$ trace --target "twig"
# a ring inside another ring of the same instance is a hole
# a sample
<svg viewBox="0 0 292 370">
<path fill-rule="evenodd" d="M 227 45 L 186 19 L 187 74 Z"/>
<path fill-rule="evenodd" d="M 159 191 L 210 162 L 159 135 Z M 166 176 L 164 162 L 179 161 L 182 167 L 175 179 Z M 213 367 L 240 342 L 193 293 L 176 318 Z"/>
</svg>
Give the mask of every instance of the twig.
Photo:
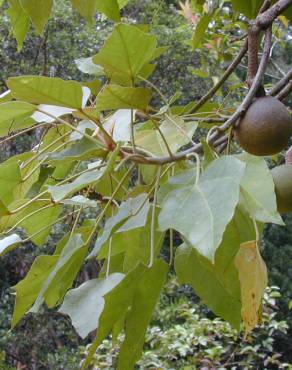
<svg viewBox="0 0 292 370">
<path fill-rule="evenodd" d="M 153 266 L 155 254 L 155 215 L 156 211 L 157 199 L 158 191 L 160 182 L 162 166 L 159 166 L 157 173 L 156 183 L 155 184 L 154 197 L 152 206 L 151 225 L 151 231 L 150 250 L 150 254 L 149 269 Z"/>
<path fill-rule="evenodd" d="M 240 50 L 240 51 L 236 57 L 226 70 L 216 85 L 215 85 L 210 89 L 208 93 L 203 96 L 193 108 L 186 110 L 188 111 L 183 111 L 182 114 L 185 114 L 197 112 L 208 100 L 210 100 L 221 87 L 228 78 L 234 71 L 237 67 L 246 53 L 247 52 L 248 44 L 247 39 Z"/>
<path fill-rule="evenodd" d="M 286 87 L 282 89 L 276 97 L 277 99 L 281 101 L 283 100 L 291 93 L 292 89 L 292 80 L 290 80 Z"/>
<path fill-rule="evenodd" d="M 292 5 L 292 0 L 280 0 L 270 8 L 265 11 L 256 18 L 256 25 L 263 30 L 264 30 L 268 29 L 276 18 L 285 10 L 290 6 Z"/>
<path fill-rule="evenodd" d="M 283 78 L 278 82 L 269 90 L 268 95 L 272 96 L 276 96 L 282 90 L 283 90 L 292 79 L 292 67 Z"/>
<path fill-rule="evenodd" d="M 271 45 L 271 40 L 272 36 L 271 29 L 268 29 L 265 33 L 264 49 L 262 57 L 256 76 L 250 89 L 244 100 L 231 117 L 221 126 L 220 125 L 221 132 L 227 130 L 231 127 L 235 125 L 240 118 L 246 111 L 252 102 L 260 86 L 261 86 L 263 77 L 265 73 L 269 58 L 269 54 Z M 173 155 L 173 157 L 144 157 L 143 162 L 139 162 L 140 158 L 132 158 L 139 163 L 143 163 L 160 165 L 173 162 L 178 161 L 185 159 L 188 154 L 196 152 L 197 153 L 201 153 L 203 149 L 201 144 L 197 144 L 186 150 Z M 210 143 L 215 142 L 219 138 L 220 134 L 216 133 L 210 138 Z"/>
</svg>

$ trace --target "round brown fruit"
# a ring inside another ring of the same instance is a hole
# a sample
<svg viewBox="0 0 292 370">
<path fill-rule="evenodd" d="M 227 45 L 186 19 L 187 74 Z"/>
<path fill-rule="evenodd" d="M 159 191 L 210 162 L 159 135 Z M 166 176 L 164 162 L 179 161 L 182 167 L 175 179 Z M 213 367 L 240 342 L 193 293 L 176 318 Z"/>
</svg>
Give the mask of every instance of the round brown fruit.
<svg viewBox="0 0 292 370">
<path fill-rule="evenodd" d="M 283 213 L 292 212 L 292 165 L 284 164 L 273 168 L 271 172 L 274 180 L 277 203 L 278 212 Z"/>
<path fill-rule="evenodd" d="M 242 148 L 248 153 L 259 156 L 272 155 L 278 153 L 285 148 L 288 144 L 289 139 L 292 134 L 292 118 L 286 107 L 278 99 L 268 96 L 264 96 L 256 99 L 249 108 L 244 116 L 240 121 L 238 125 L 235 129 L 235 137 Z"/>
</svg>

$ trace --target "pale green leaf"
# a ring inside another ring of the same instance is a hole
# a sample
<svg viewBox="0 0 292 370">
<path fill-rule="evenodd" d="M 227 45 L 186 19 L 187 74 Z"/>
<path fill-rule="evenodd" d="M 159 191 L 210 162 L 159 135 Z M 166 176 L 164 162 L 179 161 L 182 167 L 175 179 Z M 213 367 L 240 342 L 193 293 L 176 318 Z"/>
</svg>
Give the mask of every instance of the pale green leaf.
<svg viewBox="0 0 292 370">
<path fill-rule="evenodd" d="M 176 153 L 181 147 L 189 143 L 192 139 L 194 133 L 197 127 L 197 123 L 193 122 L 186 122 L 179 117 L 172 116 L 168 116 L 162 123 L 159 127 L 159 130 L 146 130 L 138 131 L 135 136 L 135 141 L 137 145 L 143 148 L 157 156 L 168 156 L 169 152 L 165 143 L 166 141 L 170 150 L 172 154 Z"/>
<path fill-rule="evenodd" d="M 283 221 L 277 210 L 276 195 L 275 195 L 273 178 L 265 161 L 262 157 L 257 157 L 245 153 L 238 156 L 239 159 L 246 163 L 246 170 L 241 182 L 241 203 L 253 218 L 262 222 L 269 222 L 284 225 Z"/>
<path fill-rule="evenodd" d="M 7 11 L 7 14 L 10 19 L 11 24 L 13 33 L 17 41 L 18 52 L 22 49 L 23 43 L 29 28 L 30 22 L 29 16 L 28 15 L 24 10 L 21 5 L 20 0 L 9 0 L 9 5 L 10 5 Z"/>
<path fill-rule="evenodd" d="M 20 0 L 20 2 L 22 6 L 26 12 L 30 17 L 33 24 L 38 33 L 42 35 L 46 24 L 48 21 L 50 17 L 53 5 L 53 0 Z"/>
<path fill-rule="evenodd" d="M 48 191 L 51 195 L 55 202 L 58 202 L 62 200 L 66 197 L 72 194 L 93 183 L 99 181 L 97 180 L 101 179 L 104 174 L 104 169 L 100 170 L 93 170 L 85 173 L 79 176 L 74 180 L 70 183 L 62 185 L 49 186 Z"/>
<path fill-rule="evenodd" d="M 93 62 L 92 57 L 88 57 L 90 58 L 84 58 L 76 59 L 75 62 L 76 65 L 79 70 L 84 73 L 91 75 L 97 76 L 101 76 L 105 74 L 105 73 L 102 67 L 94 63 Z"/>
<path fill-rule="evenodd" d="M 226 156 L 213 161 L 201 177 L 198 183 L 194 185 L 183 186 L 170 192 L 163 202 L 161 212 L 159 216 L 159 225 L 162 230 L 173 229 L 181 233 L 184 238 L 205 257 L 214 262 L 214 259 L 216 250 L 221 242 L 223 234 L 227 225 L 231 220 L 239 200 L 240 182 L 245 170 L 245 166 L 241 161 L 230 156 Z"/>
<path fill-rule="evenodd" d="M 112 257 L 123 254 L 122 269 L 117 271 L 126 272 L 124 273 L 131 271 L 136 265 L 138 261 L 147 265 L 150 259 L 151 231 L 151 224 L 152 220 L 151 216 L 151 212 L 149 212 L 147 222 L 145 226 L 121 232 L 116 232 L 112 235 L 111 246 L 111 266 L 112 264 Z M 154 233 L 154 253 L 155 257 L 159 255 L 164 239 L 165 233 L 158 230 L 158 212 L 156 212 L 154 223 L 155 232 Z M 98 255 L 99 259 L 108 259 L 109 241 L 103 245 Z"/>
<path fill-rule="evenodd" d="M 88 258 L 95 257 L 98 253 L 104 244 L 114 232 L 123 232 L 144 226 L 147 222 L 147 218 L 150 207 L 147 194 L 141 194 L 135 198 L 130 198 L 123 202 L 118 209 L 116 214 L 107 220 L 103 229 L 103 232 L 101 236 L 97 238 L 94 248 L 88 257 Z"/>
<path fill-rule="evenodd" d="M 101 111 L 106 110 L 129 109 L 138 109 L 142 110 L 146 109 L 150 101 L 151 97 L 151 91 L 146 88 L 123 87 L 118 85 L 107 85 L 98 95 L 96 101 L 97 109 Z"/>
<path fill-rule="evenodd" d="M 67 199 L 62 202 L 63 204 L 68 205 L 74 206 L 91 207 L 95 208 L 99 205 L 98 204 L 95 200 L 91 200 L 87 198 L 82 195 L 78 195 L 71 198 L 72 199 Z"/>
<path fill-rule="evenodd" d="M 120 24 L 115 27 L 113 32 L 104 45 L 98 54 L 93 57 L 93 62 L 103 67 L 112 81 L 121 84 L 132 85 L 135 78 L 139 73 L 144 65 L 150 61 L 155 51 L 157 42 L 155 36 L 145 33 L 138 29 L 136 26 L 124 24 Z"/>
<path fill-rule="evenodd" d="M 47 160 L 51 165 L 58 164 L 58 162 L 66 163 L 71 162 L 84 160 L 101 157 L 105 157 L 106 153 L 97 143 L 85 137 L 73 144 L 69 147 L 61 151 L 52 153 L 53 154 L 48 154 L 48 158 Z"/>
<path fill-rule="evenodd" d="M 1 104 L 8 101 L 11 101 L 13 98 L 10 90 L 6 90 L 4 93 L 0 94 L 0 102 Z"/>
<path fill-rule="evenodd" d="M 5 254 L 11 250 L 15 245 L 16 244 L 20 243 L 22 240 L 17 234 L 13 234 L 11 235 L 6 237 L 2 239 L 0 239 L 0 256 L 4 255 Z"/>
<path fill-rule="evenodd" d="M 84 339 L 91 332 L 97 328 L 99 319 L 104 307 L 105 302 L 103 297 L 108 293 L 122 281 L 125 275 L 118 273 L 110 275 L 104 279 L 95 279 L 87 281 L 77 288 L 69 291 L 66 295 L 63 303 L 59 311 L 64 314 L 69 315 L 73 325 L 80 336 Z"/>
<path fill-rule="evenodd" d="M 134 369 L 136 361 L 138 361 L 142 354 L 146 331 L 148 326 L 156 304 L 158 300 L 168 272 L 168 265 L 163 260 L 156 260 L 152 267 L 148 268 L 143 275 L 135 292 L 132 306 L 127 316 L 125 332 L 125 338 L 121 346 L 119 356 L 117 369 L 122 370 L 126 369 L 130 370 Z"/>
<path fill-rule="evenodd" d="M 137 286 L 142 276 L 147 270 L 146 266 L 139 264 L 128 274 L 125 277 L 117 286 L 106 295 L 104 296 L 105 302 L 103 311 L 99 318 L 96 337 L 89 350 L 88 355 L 82 366 L 83 370 L 87 368 L 96 350 L 105 337 L 112 331 L 116 323 L 120 321 L 125 315 L 129 307 L 132 303 L 134 294 Z"/>
</svg>

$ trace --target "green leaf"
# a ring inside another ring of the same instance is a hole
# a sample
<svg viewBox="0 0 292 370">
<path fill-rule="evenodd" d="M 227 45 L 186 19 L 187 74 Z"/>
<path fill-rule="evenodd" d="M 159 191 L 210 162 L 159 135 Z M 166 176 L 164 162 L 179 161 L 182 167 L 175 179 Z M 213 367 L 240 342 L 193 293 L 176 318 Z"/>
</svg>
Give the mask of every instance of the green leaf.
<svg viewBox="0 0 292 370">
<path fill-rule="evenodd" d="M 87 21 L 92 22 L 93 17 L 97 11 L 101 12 L 116 22 L 120 22 L 120 17 L 119 6 L 116 0 L 109 0 L 103 1 L 105 0 L 71 0 L 72 4 L 75 8 Z"/>
<path fill-rule="evenodd" d="M 162 137 L 162 134 L 165 139 L 171 152 L 174 154 L 183 146 L 187 144 L 191 141 L 194 134 L 198 125 L 194 122 L 186 122 L 179 117 L 172 116 L 168 116 L 162 123 L 159 127 L 159 131 L 157 130 L 146 130 L 138 131 L 135 137 L 136 144 L 157 156 L 168 156 L 169 152 L 165 143 Z"/>
<path fill-rule="evenodd" d="M 107 220 L 103 229 L 103 232 L 101 236 L 97 238 L 94 248 L 87 258 L 96 257 L 101 248 L 114 232 L 122 232 L 141 227 L 145 225 L 147 221 L 148 212 L 150 208 L 147 194 L 142 194 L 134 198 L 130 198 L 123 202 L 118 209 L 117 213 L 112 217 Z"/>
<path fill-rule="evenodd" d="M 214 264 L 201 255 L 193 248 L 185 243 L 177 249 L 175 260 L 175 269 L 181 283 L 191 285 L 194 290 L 208 307 L 217 315 L 228 321 L 237 329 L 239 329 L 241 320 L 241 297 L 240 284 L 237 270 L 234 264 L 234 260 L 242 242 L 249 240 L 255 237 L 255 232 L 252 220 L 243 212 L 237 210 L 233 219 L 225 230 L 222 242 L 216 252 Z"/>
<path fill-rule="evenodd" d="M 10 133 L 14 131 L 20 130 L 32 126 L 35 122 L 30 117 L 35 111 L 36 107 L 34 105 L 24 102 L 9 101 L 4 103 L 0 104 L 0 136 L 6 136 Z"/>
<path fill-rule="evenodd" d="M 62 251 L 58 261 L 43 284 L 35 302 L 30 312 L 37 313 L 45 299 L 49 307 L 51 307 L 56 304 L 72 283 L 83 262 L 87 249 L 84 245 L 84 243 L 80 234 L 74 234 Z"/>
<path fill-rule="evenodd" d="M 1 256 L 7 253 L 11 250 L 12 250 L 15 245 L 15 244 L 19 244 L 22 240 L 17 234 L 13 234 L 11 235 L 6 237 L 2 239 L 0 239 L 0 256 Z"/>
<path fill-rule="evenodd" d="M 97 201 L 91 200 L 81 195 L 78 195 L 71 198 L 72 199 L 67 199 L 62 202 L 63 204 L 68 205 L 74 206 L 91 207 L 96 208 L 98 205 Z"/>
<path fill-rule="evenodd" d="M 75 81 L 65 81 L 59 78 L 54 78 L 38 76 L 22 76 L 20 77 L 13 77 L 8 79 L 7 84 L 14 98 L 36 104 L 45 104 L 71 108 L 76 109 L 80 109 L 84 107 L 84 100 L 85 94 L 84 90 L 89 88 L 83 88 L 82 85 Z"/>
<path fill-rule="evenodd" d="M 4 163 L 0 165 L 0 199 L 5 205 L 9 205 L 14 199 L 14 195 L 13 192 L 15 188 L 21 181 L 21 175 L 19 165 L 18 163 L 8 163 L 4 162 Z"/>
<path fill-rule="evenodd" d="M 256 0 L 231 0 L 234 10 L 239 12 L 243 14 L 247 17 L 250 18 L 254 18 L 254 8 L 253 3 L 254 5 Z"/>
<path fill-rule="evenodd" d="M 254 156 L 245 153 L 238 156 L 239 159 L 246 163 L 246 170 L 241 182 L 241 202 L 252 218 L 262 222 L 269 222 L 284 225 L 283 221 L 277 210 L 276 195 L 275 195 L 273 178 L 265 161 L 263 158 Z"/>
<path fill-rule="evenodd" d="M 216 156 L 214 152 L 210 146 L 206 141 L 205 139 L 202 139 L 200 140 L 203 147 L 204 153 L 203 168 L 207 168 L 207 167 L 212 161 L 216 159 Z"/>
<path fill-rule="evenodd" d="M 71 162 L 84 160 L 101 157 L 105 157 L 106 153 L 99 145 L 88 138 L 84 137 L 75 143 L 73 143 L 70 147 L 63 150 L 59 152 L 55 152 L 48 155 L 47 162 L 51 164 L 51 165 L 58 164 L 58 162 L 66 163 Z"/>
<path fill-rule="evenodd" d="M 92 22 L 92 19 L 96 12 L 97 11 L 96 6 L 97 0 L 71 0 L 71 2 L 73 6 L 87 21 Z"/>
<path fill-rule="evenodd" d="M 173 229 L 181 233 L 184 238 L 205 257 L 214 262 L 214 259 L 216 250 L 221 242 L 223 234 L 227 225 L 231 220 L 239 200 L 240 182 L 245 170 L 245 166 L 241 161 L 230 156 L 226 156 L 213 161 L 201 177 L 198 183 L 194 185 L 183 186 L 170 192 L 163 202 L 161 212 L 159 216 L 159 225 L 162 230 Z"/>
<path fill-rule="evenodd" d="M 120 9 L 117 0 L 106 0 L 108 1 L 100 0 L 96 0 L 97 8 L 97 10 L 101 12 L 107 16 L 109 18 L 116 22 L 118 22 L 121 20 L 120 13 Z"/>
<path fill-rule="evenodd" d="M 206 14 L 207 15 L 203 15 L 203 16 L 198 23 L 193 37 L 192 45 L 195 50 L 200 44 L 203 38 L 206 34 L 206 31 L 213 17 L 214 16 L 210 15 Z"/>
<path fill-rule="evenodd" d="M 48 192 L 51 193 L 53 199 L 58 202 L 65 198 L 65 197 L 70 195 L 93 183 L 97 182 L 110 172 L 115 163 L 116 158 L 119 152 L 119 145 L 111 155 L 109 160 L 106 166 L 102 169 L 94 169 L 91 171 L 86 172 L 79 176 L 74 180 L 70 183 L 62 185 L 48 186 Z"/>
<path fill-rule="evenodd" d="M 24 10 L 21 5 L 20 0 L 9 0 L 9 4 L 10 6 L 7 11 L 7 14 L 10 19 L 11 24 L 13 33 L 17 41 L 17 46 L 19 52 L 22 49 L 23 43 L 29 28 L 30 22 L 29 16 L 28 15 Z"/>
<path fill-rule="evenodd" d="M 38 33 L 42 35 L 46 24 L 48 21 L 50 17 L 53 5 L 53 0 L 20 0 L 20 2 L 23 8 L 27 13 L 30 17 L 33 24 Z"/>
<path fill-rule="evenodd" d="M 58 202 L 62 200 L 66 197 L 72 194 L 93 183 L 99 181 L 97 180 L 101 179 L 104 174 L 105 170 L 103 169 L 101 170 L 93 170 L 85 173 L 79 176 L 74 180 L 70 183 L 62 185 L 50 186 L 48 187 L 48 191 L 51 195 L 54 201 Z"/>
<path fill-rule="evenodd" d="M 151 212 L 149 212 L 146 225 L 142 227 L 121 232 L 120 229 L 112 235 L 111 246 L 111 262 L 114 255 L 115 256 L 123 254 L 123 259 L 120 272 L 130 272 L 136 265 L 138 261 L 146 265 L 149 263 L 150 257 L 151 233 L 151 220 L 152 222 Z M 156 212 L 156 216 L 154 222 L 155 231 L 154 234 L 154 244 L 155 256 L 158 256 L 162 246 L 165 234 L 166 233 L 158 231 L 158 212 Z M 107 259 L 109 250 L 109 241 L 103 245 L 98 255 L 98 259 Z"/>
<path fill-rule="evenodd" d="M 0 94 L 0 102 L 1 104 L 5 102 L 11 101 L 13 98 L 13 97 L 10 90 L 6 90 L 5 92 Z"/>
<path fill-rule="evenodd" d="M 79 70 L 84 73 L 91 75 L 98 76 L 102 76 L 105 74 L 104 69 L 100 66 L 94 63 L 93 62 L 92 57 L 88 57 L 90 58 L 84 58 L 76 59 L 75 62 L 76 65 Z"/>
<path fill-rule="evenodd" d="M 69 291 L 66 295 L 63 303 L 59 311 L 64 314 L 69 315 L 73 325 L 78 333 L 82 338 L 86 338 L 88 334 L 97 328 L 99 319 L 104 307 L 105 302 L 103 297 L 118 285 L 123 280 L 125 275 L 118 273 L 110 275 L 104 279 L 95 279 L 87 281 L 77 288 Z"/>
<path fill-rule="evenodd" d="M 104 45 L 98 54 L 93 57 L 93 62 L 103 67 L 113 82 L 132 86 L 134 80 L 141 70 L 143 66 L 151 60 L 155 51 L 157 42 L 156 37 L 145 33 L 138 29 L 136 26 L 124 24 L 118 24 L 115 28 L 113 32 Z"/>
<path fill-rule="evenodd" d="M 126 369 L 130 370 L 134 369 L 135 364 L 141 356 L 145 338 L 146 331 L 148 326 L 156 304 L 158 300 L 168 272 L 168 266 L 163 260 L 156 260 L 153 266 L 148 269 L 144 274 L 135 292 L 132 306 L 127 316 L 125 332 L 125 339 L 120 350 L 117 369 L 122 370 Z"/>
<path fill-rule="evenodd" d="M 36 213 L 30 217 L 26 219 L 19 225 L 24 228 L 29 236 L 30 236 L 49 225 L 53 223 L 57 220 L 59 216 L 62 208 L 58 205 L 53 206 Z M 18 219 L 22 219 L 21 218 L 31 214 L 41 208 L 42 208 L 50 203 L 44 201 L 40 201 L 42 202 L 37 202 L 32 204 L 25 208 L 25 210 L 18 215 Z M 39 246 L 43 246 L 47 239 L 51 231 L 51 227 L 49 227 L 30 239 L 35 244 Z"/>
<path fill-rule="evenodd" d="M 16 298 L 13 315 L 12 322 L 12 327 L 15 327 L 16 325 L 31 307 L 37 297 L 42 286 L 56 264 L 58 260 L 58 256 L 50 256 L 44 255 L 42 256 L 38 256 L 35 260 L 25 278 L 22 280 L 15 286 L 13 288 L 16 292 Z"/>
<path fill-rule="evenodd" d="M 112 331 L 115 326 L 125 315 L 129 307 L 132 303 L 134 294 L 137 286 L 141 278 L 147 269 L 147 267 L 139 264 L 128 274 L 125 277 L 114 289 L 104 296 L 105 302 L 103 311 L 99 318 L 96 337 L 89 350 L 88 355 L 82 366 L 83 370 L 87 368 L 90 363 L 92 358 L 94 355 L 96 350 L 105 337 Z"/>
<path fill-rule="evenodd" d="M 123 87 L 118 85 L 107 85 L 98 95 L 96 101 L 97 109 L 101 111 L 105 110 L 128 109 L 138 109 L 142 110 L 146 109 L 150 101 L 151 97 L 151 91 L 146 88 Z"/>
</svg>

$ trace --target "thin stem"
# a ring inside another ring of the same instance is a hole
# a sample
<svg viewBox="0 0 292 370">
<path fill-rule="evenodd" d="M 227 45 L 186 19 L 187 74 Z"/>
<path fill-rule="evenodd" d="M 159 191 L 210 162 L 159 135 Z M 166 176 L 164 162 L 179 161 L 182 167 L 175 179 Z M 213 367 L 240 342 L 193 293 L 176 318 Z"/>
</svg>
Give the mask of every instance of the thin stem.
<svg viewBox="0 0 292 370">
<path fill-rule="evenodd" d="M 115 197 L 117 193 L 120 189 L 124 182 L 135 166 L 133 163 L 124 175 L 119 183 L 119 184 L 114 191 L 111 197 L 105 206 L 103 210 L 98 217 L 96 221 L 96 223 L 85 244 L 87 245 L 89 243 L 97 229 L 98 229 L 99 225 L 112 202 Z"/>
<path fill-rule="evenodd" d="M 258 244 L 260 240 L 260 236 L 258 226 L 256 221 L 253 217 L 253 222 L 255 230 L 256 240 L 256 244 Z"/>
<path fill-rule="evenodd" d="M 65 219 L 69 216 L 73 215 L 75 213 L 79 211 L 77 210 L 75 210 L 71 212 L 62 217 L 48 225 L 45 226 L 36 232 L 31 235 L 27 238 L 19 242 L 19 244 L 24 243 L 29 241 L 33 238 L 47 229 L 51 227 Z"/>
<path fill-rule="evenodd" d="M 23 130 L 17 133 L 7 137 L 4 139 L 0 141 L 0 145 L 5 143 L 6 142 L 23 135 L 24 134 L 34 130 L 41 127 L 51 125 L 51 126 L 54 124 L 50 123 L 41 123 L 43 124 L 34 125 L 34 126 Z"/>
<path fill-rule="evenodd" d="M 92 136 L 88 135 L 87 133 L 83 132 L 74 126 L 70 123 L 64 120 L 49 113 L 38 108 L 37 111 L 44 114 L 65 125 L 71 129 L 72 130 L 79 133 L 80 134 L 84 137 L 98 145 L 99 147 L 103 147 L 106 151 L 108 148 L 103 146 L 103 143 L 97 140 Z"/>
<path fill-rule="evenodd" d="M 174 257 L 174 233 L 173 229 L 170 229 L 169 232 L 169 254 L 170 252 L 169 261 L 169 265 L 170 267 L 173 263 Z"/>
<path fill-rule="evenodd" d="M 21 219 L 15 224 L 7 231 L 6 230 L 5 234 L 9 234 L 11 232 L 16 228 L 23 222 L 29 218 L 40 212 L 52 207 L 56 206 L 55 204 L 51 203 L 41 208 L 36 210 L 30 214 L 29 214 L 25 216 Z"/>
<path fill-rule="evenodd" d="M 81 110 L 78 111 L 91 121 L 93 121 L 98 127 L 104 136 L 105 139 L 107 144 L 109 144 L 111 148 L 114 148 L 116 144 L 113 139 L 111 135 L 106 131 L 102 124 L 99 120 L 95 119 L 87 114 L 85 111 Z"/>
<path fill-rule="evenodd" d="M 153 121 L 156 127 L 156 128 L 160 135 L 163 141 L 168 153 L 170 157 L 173 157 L 173 154 L 166 139 L 164 135 L 160 129 L 159 124 L 158 126 L 157 122 Z"/>
<path fill-rule="evenodd" d="M 191 139 L 193 138 L 189 138 L 188 134 L 174 121 L 172 117 L 167 114 L 165 114 L 165 115 L 170 122 L 182 133 L 182 135 L 194 145 L 195 145 L 195 142 Z"/>
<path fill-rule="evenodd" d="M 47 156 L 40 161 L 38 163 L 22 180 L 22 182 L 25 182 L 31 176 L 40 168 L 43 163 L 47 161 Z M 62 143 L 56 148 L 51 152 L 49 153 L 51 154 L 57 151 L 64 146 L 67 145 L 67 142 L 63 143 Z"/>
<path fill-rule="evenodd" d="M 131 111 L 131 133 L 130 131 L 131 138 L 131 142 L 133 149 L 133 153 L 136 154 L 136 148 L 135 139 L 134 122 L 134 112 L 132 108 Z"/>
<path fill-rule="evenodd" d="M 196 179 L 195 184 L 197 185 L 199 181 L 201 168 L 201 163 L 200 158 L 198 153 L 191 153 L 186 157 L 189 158 L 194 157 L 196 160 Z"/>
<path fill-rule="evenodd" d="M 157 201 L 157 196 L 160 182 L 162 166 L 159 166 L 158 168 L 156 181 L 154 193 L 154 197 L 152 206 L 151 225 L 151 232 L 150 251 L 150 256 L 149 269 L 153 266 L 155 254 L 155 217 Z"/>
<path fill-rule="evenodd" d="M 248 42 L 246 40 L 240 50 L 238 54 L 233 61 L 226 70 L 218 82 L 195 104 L 195 106 L 183 111 L 182 113 L 188 114 L 189 113 L 194 113 L 198 111 L 206 102 L 212 98 L 221 87 L 224 83 L 235 70 L 243 58 L 247 51 Z"/>
<path fill-rule="evenodd" d="M 22 169 L 26 168 L 26 167 L 36 159 L 42 154 L 46 152 L 49 149 L 60 141 L 61 141 L 70 134 L 70 132 L 66 132 L 66 133 L 59 137 L 53 141 L 48 145 L 37 153 L 26 162 L 23 164 Z M 62 145 L 67 144 L 67 142 L 63 142 Z"/>
<path fill-rule="evenodd" d="M 167 105 L 169 104 L 167 99 L 163 94 L 153 83 L 146 79 L 141 76 L 139 76 L 137 77 L 146 83 L 150 86 L 158 93 L 165 104 L 165 105 L 169 106 Z"/>
</svg>

